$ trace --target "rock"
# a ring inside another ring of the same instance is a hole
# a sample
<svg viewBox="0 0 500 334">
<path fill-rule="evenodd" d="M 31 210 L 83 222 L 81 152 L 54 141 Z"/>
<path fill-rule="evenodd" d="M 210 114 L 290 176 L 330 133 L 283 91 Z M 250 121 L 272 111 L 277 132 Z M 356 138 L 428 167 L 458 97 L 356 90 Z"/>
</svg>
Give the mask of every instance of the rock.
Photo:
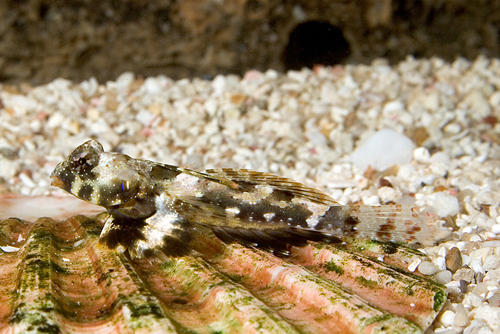
<svg viewBox="0 0 500 334">
<path fill-rule="evenodd" d="M 485 273 L 484 269 L 482 265 L 482 262 L 480 258 L 475 258 L 473 259 L 472 259 L 470 264 L 469 265 L 472 270 L 477 273 L 481 273 L 483 274 Z"/>
<path fill-rule="evenodd" d="M 439 318 L 439 322 L 445 327 L 446 327 L 450 326 L 454 324 L 455 314 L 456 313 L 450 310 L 446 310 L 448 311 L 443 312 Z"/>
<path fill-rule="evenodd" d="M 494 224 L 492 227 L 492 232 L 496 234 L 500 234 L 500 224 L 496 223 L 498 224 Z"/>
<path fill-rule="evenodd" d="M 500 328 L 500 308 L 487 305 L 479 306 L 475 313 L 475 319 L 479 319 L 482 320 L 487 323 L 490 328 L 496 328 L 496 329 Z"/>
<path fill-rule="evenodd" d="M 459 249 L 455 247 L 452 247 L 448 252 L 446 256 L 446 268 L 450 270 L 454 274 L 458 269 L 462 267 L 462 259 L 461 254 Z"/>
<path fill-rule="evenodd" d="M 415 146 L 411 140 L 405 136 L 393 130 L 388 129 L 384 129 L 377 132 L 370 137 L 363 143 L 351 154 L 351 158 L 356 166 L 364 171 L 369 166 L 377 170 L 384 170 L 394 165 L 403 164 L 410 162 L 413 156 L 413 150 Z"/>
<path fill-rule="evenodd" d="M 476 308 L 480 307 L 484 300 L 484 297 L 478 295 L 472 292 L 468 292 L 464 297 L 463 303 L 467 308 L 467 306 Z"/>
<path fill-rule="evenodd" d="M 430 160 L 431 156 L 429 151 L 425 148 L 423 147 L 419 147 L 414 150 L 413 155 L 414 160 L 420 163 L 427 164 L 431 161 Z"/>
<path fill-rule="evenodd" d="M 432 275 L 436 273 L 437 271 L 437 267 L 431 262 L 427 261 L 423 261 L 419 266 L 418 268 L 419 272 L 425 275 Z"/>
<path fill-rule="evenodd" d="M 460 303 L 456 305 L 456 311 L 454 320 L 454 324 L 455 326 L 464 327 L 469 323 L 469 319 L 467 314 L 467 310 L 465 308 L 463 304 Z"/>
<path fill-rule="evenodd" d="M 485 259 L 483 264 L 483 268 L 486 272 L 492 270 L 497 269 L 500 265 L 500 259 L 495 255 L 490 255 Z"/>
<path fill-rule="evenodd" d="M 435 276 L 436 281 L 442 284 L 446 284 L 450 282 L 451 282 L 452 277 L 452 273 L 450 271 L 446 270 L 445 270 L 437 273 Z"/>
<path fill-rule="evenodd" d="M 439 271 L 442 271 L 447 269 L 446 265 L 446 261 L 444 257 L 442 256 L 440 256 L 435 259 L 434 260 L 433 262 L 437 267 Z"/>
<path fill-rule="evenodd" d="M 460 292 L 465 293 L 466 293 L 468 289 L 468 285 L 469 285 L 466 281 L 462 280 L 459 281 L 459 286 Z"/>
<path fill-rule="evenodd" d="M 459 202 L 457 198 L 445 192 L 439 192 L 432 195 L 431 198 L 430 205 L 435 209 L 435 213 L 440 217 L 454 216 L 459 213 Z"/>
<path fill-rule="evenodd" d="M 460 268 L 462 269 L 458 269 L 453 276 L 453 280 L 457 281 L 462 280 L 463 280 L 468 283 L 472 283 L 474 280 L 474 272 L 472 269 L 468 268 Z"/>
</svg>

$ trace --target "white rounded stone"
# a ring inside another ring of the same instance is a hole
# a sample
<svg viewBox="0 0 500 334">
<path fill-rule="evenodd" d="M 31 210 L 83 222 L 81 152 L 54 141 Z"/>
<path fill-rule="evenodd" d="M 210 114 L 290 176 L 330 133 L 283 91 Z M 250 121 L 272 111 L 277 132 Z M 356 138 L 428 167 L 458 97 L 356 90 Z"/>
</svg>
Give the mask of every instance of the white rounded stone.
<svg viewBox="0 0 500 334">
<path fill-rule="evenodd" d="M 354 152 L 351 155 L 351 159 L 358 168 L 364 170 L 369 166 L 377 170 L 384 170 L 394 165 L 403 164 L 410 162 L 412 158 L 414 145 L 410 139 L 403 135 L 393 130 L 387 129 L 383 129 L 370 136 L 366 141 L 356 148 Z"/>
<path fill-rule="evenodd" d="M 436 281 L 442 284 L 446 284 L 452 281 L 452 273 L 448 270 L 444 270 L 435 274 L 435 277 Z"/>
<path fill-rule="evenodd" d="M 439 322 L 445 327 L 446 327 L 450 326 L 454 324 L 455 316 L 455 312 L 454 312 L 450 310 L 445 310 L 447 311 L 443 312 L 439 318 Z"/>
<path fill-rule="evenodd" d="M 436 273 L 438 269 L 432 262 L 426 261 L 422 261 L 422 262 L 418 267 L 418 271 L 423 274 L 426 275 L 432 275 Z"/>
<path fill-rule="evenodd" d="M 440 217 L 454 216 L 458 213 L 460 208 L 458 200 L 455 196 L 450 195 L 449 193 L 443 192 L 439 192 L 430 196 L 430 204 L 434 209 L 436 214 Z"/>
<path fill-rule="evenodd" d="M 494 224 L 491 229 L 492 229 L 492 232 L 496 234 L 500 234 L 500 224 L 496 223 L 498 224 Z M 500 219 L 500 215 L 498 218 L 497 216 L 497 221 L 499 217 Z"/>
</svg>

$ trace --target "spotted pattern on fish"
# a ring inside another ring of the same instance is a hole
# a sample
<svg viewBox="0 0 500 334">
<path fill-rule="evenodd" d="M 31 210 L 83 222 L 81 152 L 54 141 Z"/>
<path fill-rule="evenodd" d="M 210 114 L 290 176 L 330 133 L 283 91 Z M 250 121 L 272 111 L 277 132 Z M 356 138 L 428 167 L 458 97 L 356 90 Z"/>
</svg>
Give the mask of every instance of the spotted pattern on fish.
<svg viewBox="0 0 500 334">
<path fill-rule="evenodd" d="M 410 205 L 392 205 L 377 207 L 361 205 L 340 205 L 324 193 L 287 178 L 265 173 L 243 169 L 212 169 L 202 172 L 141 159 L 135 159 L 123 154 L 105 151 L 99 142 L 90 140 L 76 148 L 65 160 L 57 165 L 51 175 L 53 185 L 61 188 L 81 199 L 106 208 L 109 214 L 100 238 L 101 242 L 123 251 L 128 250 L 133 257 L 143 257 L 160 250 L 169 255 L 178 256 L 189 252 L 190 230 L 200 224 L 209 227 L 221 239 L 228 242 L 237 241 L 266 248 L 282 248 L 289 244 L 299 244 L 309 240 L 339 242 L 344 237 L 364 237 L 386 241 L 432 243 L 435 239 L 434 232 L 440 228 L 431 215 L 422 213 Z"/>
</svg>

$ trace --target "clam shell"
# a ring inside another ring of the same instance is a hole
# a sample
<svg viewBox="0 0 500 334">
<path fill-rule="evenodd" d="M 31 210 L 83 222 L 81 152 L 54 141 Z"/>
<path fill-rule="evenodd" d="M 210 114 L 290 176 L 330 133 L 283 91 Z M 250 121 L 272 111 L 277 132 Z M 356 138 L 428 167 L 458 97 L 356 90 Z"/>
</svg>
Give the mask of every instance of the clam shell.
<svg viewBox="0 0 500 334">
<path fill-rule="evenodd" d="M 75 215 L 65 219 L 40 218 L 33 221 L 13 218 L 0 220 L 0 333 L 50 332 L 55 333 L 115 333 L 119 332 L 156 333 L 360 333 L 422 333 L 432 322 L 446 300 L 446 288 L 427 277 L 417 276 L 406 271 L 408 264 L 425 255 L 406 247 L 364 240 L 349 240 L 343 245 L 311 243 L 303 247 L 291 247 L 289 257 L 279 257 L 261 249 L 245 247 L 237 243 L 226 245 L 201 227 L 190 246 L 196 251 L 192 256 L 169 258 L 161 254 L 145 259 L 132 259 L 99 243 L 99 235 L 102 228 L 101 216 Z"/>
</svg>

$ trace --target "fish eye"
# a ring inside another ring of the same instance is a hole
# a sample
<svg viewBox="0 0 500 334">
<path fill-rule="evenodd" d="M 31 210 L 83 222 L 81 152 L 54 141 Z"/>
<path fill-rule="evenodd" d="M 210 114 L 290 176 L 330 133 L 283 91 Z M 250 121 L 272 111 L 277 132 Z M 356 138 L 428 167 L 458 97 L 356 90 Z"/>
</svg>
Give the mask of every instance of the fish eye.
<svg viewBox="0 0 500 334">
<path fill-rule="evenodd" d="M 92 159 L 87 156 L 87 154 L 82 154 L 79 156 L 75 156 L 71 162 L 71 166 L 77 173 L 82 174 L 87 174 L 92 170 L 94 166 L 93 167 Z"/>
</svg>

